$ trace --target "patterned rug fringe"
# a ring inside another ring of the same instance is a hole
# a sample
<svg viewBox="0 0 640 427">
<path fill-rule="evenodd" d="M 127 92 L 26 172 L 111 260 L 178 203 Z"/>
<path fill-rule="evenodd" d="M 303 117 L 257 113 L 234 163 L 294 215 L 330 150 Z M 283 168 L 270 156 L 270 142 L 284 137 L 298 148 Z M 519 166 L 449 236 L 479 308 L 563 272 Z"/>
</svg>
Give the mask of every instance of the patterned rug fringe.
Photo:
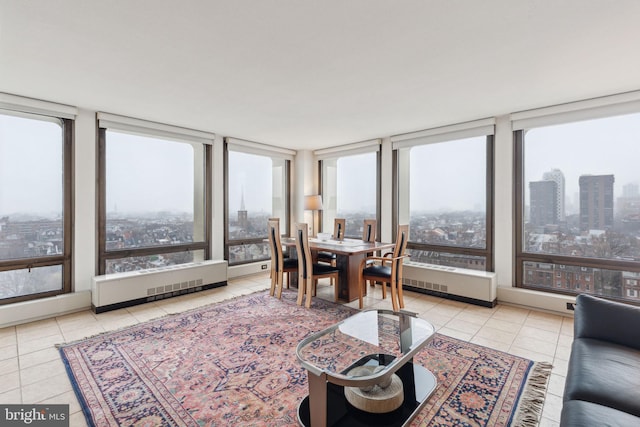
<svg viewBox="0 0 640 427">
<path fill-rule="evenodd" d="M 514 427 L 534 427 L 538 426 L 540 420 L 545 399 L 547 385 L 553 365 L 547 362 L 536 362 L 533 366 L 529 374 L 511 425 Z"/>
</svg>

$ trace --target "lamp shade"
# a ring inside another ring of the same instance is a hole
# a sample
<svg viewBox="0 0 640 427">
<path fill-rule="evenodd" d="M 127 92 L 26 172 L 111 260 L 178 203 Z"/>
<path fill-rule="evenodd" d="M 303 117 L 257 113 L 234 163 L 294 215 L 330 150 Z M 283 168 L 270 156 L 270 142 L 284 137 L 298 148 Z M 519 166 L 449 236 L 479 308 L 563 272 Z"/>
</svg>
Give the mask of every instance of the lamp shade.
<svg viewBox="0 0 640 427">
<path fill-rule="evenodd" d="M 305 210 L 321 210 L 323 209 L 322 204 L 322 196 L 320 195 L 312 195 L 308 196 L 305 196 L 305 200 L 304 207 Z"/>
</svg>

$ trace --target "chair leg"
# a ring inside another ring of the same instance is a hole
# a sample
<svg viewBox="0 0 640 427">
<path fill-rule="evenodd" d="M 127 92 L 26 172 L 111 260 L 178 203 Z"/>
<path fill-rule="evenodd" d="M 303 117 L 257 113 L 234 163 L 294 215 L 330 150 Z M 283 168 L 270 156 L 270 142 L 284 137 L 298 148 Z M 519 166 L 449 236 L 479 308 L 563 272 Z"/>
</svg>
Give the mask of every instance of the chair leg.
<svg viewBox="0 0 640 427">
<path fill-rule="evenodd" d="M 359 309 L 362 310 L 363 308 L 363 296 L 364 284 L 365 282 L 361 276 L 359 279 L 358 287 L 359 305 Z"/>
<path fill-rule="evenodd" d="M 391 281 L 391 296 L 393 311 L 395 312 L 399 311 L 398 302 L 398 298 L 396 289 L 395 282 Z M 386 284 L 383 285 L 386 286 Z"/>
<path fill-rule="evenodd" d="M 338 282 L 338 278 L 337 273 L 336 275 L 331 277 L 332 280 L 335 280 L 334 285 L 334 301 L 338 303 L 339 295 Z"/>
<path fill-rule="evenodd" d="M 387 286 L 386 282 L 380 282 L 382 287 L 382 295 L 383 299 L 386 299 L 386 284 Z"/>
<path fill-rule="evenodd" d="M 305 291 L 306 284 L 306 280 L 299 276 L 298 283 L 298 290 L 297 305 L 301 306 L 302 304 Z"/>
<path fill-rule="evenodd" d="M 274 296 L 275 291 L 277 286 L 277 275 L 276 273 L 272 268 L 270 276 L 271 278 L 270 296 Z"/>
<path fill-rule="evenodd" d="M 284 272 L 280 271 L 277 275 L 276 291 L 276 295 L 278 299 L 280 299 L 282 294 L 284 278 Z"/>
<path fill-rule="evenodd" d="M 306 302 L 305 307 L 310 309 L 312 296 L 314 285 L 314 279 L 310 278 L 306 280 Z"/>
</svg>

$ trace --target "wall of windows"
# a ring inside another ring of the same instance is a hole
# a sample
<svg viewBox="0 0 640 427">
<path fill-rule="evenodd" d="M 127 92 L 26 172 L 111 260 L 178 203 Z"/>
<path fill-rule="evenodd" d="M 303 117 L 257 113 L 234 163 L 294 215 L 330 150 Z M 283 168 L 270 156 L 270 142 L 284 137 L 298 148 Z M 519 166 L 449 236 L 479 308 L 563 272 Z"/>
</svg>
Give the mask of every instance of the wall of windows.
<svg viewBox="0 0 640 427">
<path fill-rule="evenodd" d="M 211 152 L 209 144 L 179 133 L 175 131 L 159 130 L 148 122 L 138 121 L 133 126 L 115 116 L 104 115 L 100 117 L 99 144 L 99 265 L 100 275 L 140 270 L 209 259 L 210 211 L 210 194 Z"/>
<path fill-rule="evenodd" d="M 397 188 L 397 203 L 396 224 L 410 223 L 410 238 L 408 249 L 412 262 L 418 262 L 487 271 L 493 271 L 492 234 L 492 220 L 493 124 L 484 122 L 459 132 L 436 131 L 431 134 L 410 135 L 395 139 L 394 148 Z"/>
<path fill-rule="evenodd" d="M 0 110 L 0 305 L 35 298 L 50 296 L 71 291 L 72 183 L 71 173 L 72 161 L 73 122 L 70 117 L 63 118 L 5 110 Z"/>
<path fill-rule="evenodd" d="M 516 165 L 520 184 L 517 188 L 517 221 L 516 284 L 522 287 L 572 294 L 587 293 L 639 302 L 637 278 L 640 274 L 640 181 L 637 156 L 640 131 L 640 113 L 635 113 L 519 129 L 516 133 Z"/>
<path fill-rule="evenodd" d="M 268 218 L 280 218 L 282 234 L 287 234 L 289 219 L 289 167 L 294 154 L 278 150 L 271 151 L 262 145 L 229 138 L 226 147 L 226 195 L 225 256 L 230 265 L 234 265 L 270 259 L 267 229 Z"/>
<path fill-rule="evenodd" d="M 321 163 L 321 191 L 323 199 L 322 222 L 321 230 L 333 234 L 335 218 L 345 218 L 345 237 L 362 238 L 364 219 L 379 219 L 378 211 L 379 201 L 378 192 L 379 184 L 378 180 L 379 172 L 379 150 L 364 153 L 347 155 L 323 159 Z"/>
</svg>

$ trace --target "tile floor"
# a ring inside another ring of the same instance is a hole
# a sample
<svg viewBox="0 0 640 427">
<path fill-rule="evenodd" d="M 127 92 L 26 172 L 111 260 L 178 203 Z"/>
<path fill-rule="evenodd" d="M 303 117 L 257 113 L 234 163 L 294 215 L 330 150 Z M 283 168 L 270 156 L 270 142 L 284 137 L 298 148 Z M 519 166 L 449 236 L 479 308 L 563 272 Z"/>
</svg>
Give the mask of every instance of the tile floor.
<svg viewBox="0 0 640 427">
<path fill-rule="evenodd" d="M 68 342 L 218 301 L 268 288 L 270 283 L 268 273 L 229 280 L 228 286 L 96 315 L 89 310 L 31 323 L 0 329 L 0 403 L 70 403 L 71 426 L 86 426 L 85 420 L 54 344 Z M 440 333 L 538 361 L 550 361 L 553 366 L 540 427 L 558 426 L 573 330 L 573 318 L 503 305 L 491 309 L 405 291 L 405 308 L 415 312 L 435 325 Z M 390 307 L 390 299 L 382 300 L 379 286 L 369 292 L 365 300 L 365 308 Z M 325 281 L 318 285 L 318 297 L 333 300 L 333 290 Z M 349 304 L 357 309 L 358 301 Z"/>
</svg>

